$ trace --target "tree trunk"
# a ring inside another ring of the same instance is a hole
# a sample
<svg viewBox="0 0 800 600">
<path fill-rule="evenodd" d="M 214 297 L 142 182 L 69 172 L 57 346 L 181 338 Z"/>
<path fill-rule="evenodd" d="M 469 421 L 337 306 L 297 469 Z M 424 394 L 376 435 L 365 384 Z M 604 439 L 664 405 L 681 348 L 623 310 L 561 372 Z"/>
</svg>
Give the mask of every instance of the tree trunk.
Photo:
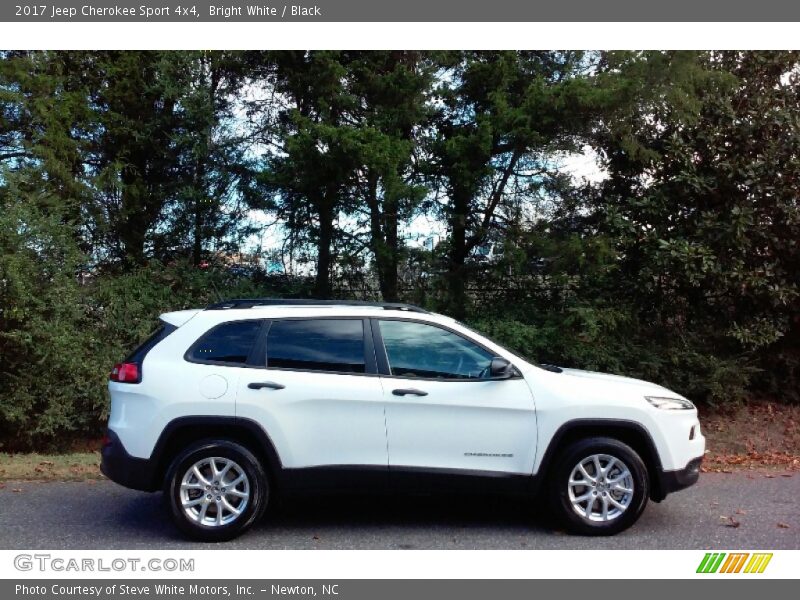
<svg viewBox="0 0 800 600">
<path fill-rule="evenodd" d="M 121 196 L 121 220 L 118 224 L 118 235 L 123 247 L 124 261 L 129 268 L 143 265 L 145 261 L 145 244 L 146 236 L 150 223 L 146 213 L 149 197 L 147 186 L 139 175 L 146 170 L 146 164 L 141 154 L 137 153 L 132 156 L 132 163 L 123 167 L 121 174 L 122 187 Z"/>
<path fill-rule="evenodd" d="M 456 190 L 453 194 L 452 201 L 452 211 L 450 216 L 451 238 L 451 245 L 446 280 L 448 284 L 447 297 L 447 310 L 450 316 L 463 321 L 466 314 L 466 271 L 465 266 L 467 255 L 467 241 L 466 236 L 469 199 L 464 192 Z"/>
<path fill-rule="evenodd" d="M 211 56 L 205 54 L 200 58 L 203 83 L 207 85 L 207 94 L 206 99 L 209 109 L 209 117 L 202 133 L 200 142 L 202 151 L 197 153 L 194 190 L 195 196 L 192 258 L 194 266 L 199 266 L 202 259 L 202 250 L 204 238 L 205 214 L 208 209 L 206 202 L 208 198 L 207 180 L 207 162 L 211 160 L 211 149 L 216 112 L 216 93 L 220 77 L 218 71 L 212 63 Z"/>
<path fill-rule="evenodd" d="M 398 206 L 396 200 L 385 199 L 382 213 L 378 192 L 378 177 L 371 174 L 368 180 L 367 202 L 370 210 L 370 244 L 374 256 L 380 291 L 383 300 L 389 302 L 397 302 L 399 297 L 398 284 Z"/>
<path fill-rule="evenodd" d="M 399 300 L 398 281 L 398 204 L 396 199 L 385 199 L 384 212 L 384 225 L 386 250 L 384 260 L 381 266 L 381 291 L 384 301 L 395 302 Z"/>
<path fill-rule="evenodd" d="M 195 267 L 199 267 L 202 257 L 203 230 L 204 224 L 204 217 L 203 213 L 204 209 L 203 202 L 205 195 L 205 181 L 206 177 L 205 168 L 205 156 L 197 158 L 195 173 L 195 183 L 193 191 L 194 199 L 193 239 L 192 260 Z"/>
<path fill-rule="evenodd" d="M 332 259 L 331 249 L 334 231 L 333 225 L 334 213 L 334 204 L 328 196 L 321 198 L 318 207 L 319 227 L 317 269 L 314 290 L 314 296 L 319 299 L 329 299 L 331 295 L 331 287 L 330 274 Z"/>
</svg>

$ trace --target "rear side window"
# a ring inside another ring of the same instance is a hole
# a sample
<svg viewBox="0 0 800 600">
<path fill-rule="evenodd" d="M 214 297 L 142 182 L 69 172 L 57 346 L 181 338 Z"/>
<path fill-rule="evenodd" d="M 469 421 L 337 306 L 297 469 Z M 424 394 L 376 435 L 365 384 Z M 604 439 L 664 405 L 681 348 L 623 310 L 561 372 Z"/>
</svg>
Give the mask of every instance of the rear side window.
<svg viewBox="0 0 800 600">
<path fill-rule="evenodd" d="M 361 319 L 320 319 L 316 320 L 298 320 L 272 321 L 267 338 L 267 367 L 317 371 L 349 373 L 365 373 L 365 353 L 363 323 Z"/>
<path fill-rule="evenodd" d="M 142 364 L 144 358 L 148 352 L 171 333 L 176 330 L 176 326 L 161 321 L 157 329 L 141 344 L 126 358 L 124 362 L 131 363 Z"/>
<path fill-rule="evenodd" d="M 210 362 L 237 365 L 245 365 L 255 345 L 262 325 L 261 321 L 234 321 L 217 326 L 202 336 L 192 347 L 187 356 L 188 360 L 200 362 Z"/>
</svg>

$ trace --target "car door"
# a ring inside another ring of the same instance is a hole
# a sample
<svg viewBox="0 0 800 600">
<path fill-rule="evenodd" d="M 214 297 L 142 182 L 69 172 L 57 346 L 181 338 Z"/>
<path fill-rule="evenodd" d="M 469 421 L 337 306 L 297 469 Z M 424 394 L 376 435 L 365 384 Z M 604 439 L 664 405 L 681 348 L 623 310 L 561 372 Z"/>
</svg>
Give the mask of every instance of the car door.
<svg viewBox="0 0 800 600">
<path fill-rule="evenodd" d="M 475 471 L 531 474 L 536 444 L 536 420 L 532 394 L 521 376 L 503 380 L 490 379 L 489 365 L 495 354 L 464 334 L 435 323 L 401 319 L 380 319 L 376 321 L 380 335 L 375 338 L 384 386 L 390 472 L 405 469 Z"/>
<path fill-rule="evenodd" d="M 299 469 L 324 466 L 356 466 L 387 467 L 386 433 L 382 387 L 376 371 L 372 338 L 363 334 L 370 324 L 362 318 L 303 318 L 273 319 L 267 324 L 264 339 L 265 367 L 244 370 L 239 381 L 236 403 L 236 417 L 250 419 L 263 427 L 272 441 L 285 469 Z"/>
</svg>

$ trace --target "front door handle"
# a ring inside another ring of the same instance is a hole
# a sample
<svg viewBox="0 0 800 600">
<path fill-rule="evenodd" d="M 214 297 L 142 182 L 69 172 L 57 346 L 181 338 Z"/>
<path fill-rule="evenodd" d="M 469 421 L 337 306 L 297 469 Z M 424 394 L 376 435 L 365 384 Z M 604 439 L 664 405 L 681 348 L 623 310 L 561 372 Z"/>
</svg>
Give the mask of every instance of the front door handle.
<svg viewBox="0 0 800 600">
<path fill-rule="evenodd" d="M 422 390 L 411 388 L 407 388 L 405 389 L 396 389 L 392 391 L 392 394 L 398 396 L 412 395 L 421 396 L 426 396 L 429 394 Z"/>
<path fill-rule="evenodd" d="M 280 390 L 285 388 L 286 386 L 275 382 L 269 381 L 264 382 L 257 382 L 249 383 L 247 387 L 250 389 L 259 390 L 257 389 L 267 388 L 275 390 Z"/>
</svg>

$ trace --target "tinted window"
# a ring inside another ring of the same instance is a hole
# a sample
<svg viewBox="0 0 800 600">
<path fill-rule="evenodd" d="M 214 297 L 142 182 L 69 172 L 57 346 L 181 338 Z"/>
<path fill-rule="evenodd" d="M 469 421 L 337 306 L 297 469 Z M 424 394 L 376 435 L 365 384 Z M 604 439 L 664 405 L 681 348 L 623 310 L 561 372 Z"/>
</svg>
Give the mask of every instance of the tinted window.
<svg viewBox="0 0 800 600">
<path fill-rule="evenodd" d="M 328 371 L 350 373 L 365 373 L 363 324 L 361 320 L 318 319 L 320 320 L 298 320 L 272 321 L 267 338 L 267 367 L 286 368 L 316 371 Z"/>
<path fill-rule="evenodd" d="M 421 323 L 385 320 L 380 322 L 380 328 L 392 375 L 407 377 L 459 379 L 477 379 L 490 377 L 490 365 L 493 355 L 474 343 L 459 335 L 438 327 Z"/>
<path fill-rule="evenodd" d="M 190 356 L 192 360 L 210 361 L 234 364 L 245 364 L 252 349 L 256 342 L 261 325 L 260 321 L 236 321 L 221 325 L 206 333 L 192 349 Z"/>
</svg>

